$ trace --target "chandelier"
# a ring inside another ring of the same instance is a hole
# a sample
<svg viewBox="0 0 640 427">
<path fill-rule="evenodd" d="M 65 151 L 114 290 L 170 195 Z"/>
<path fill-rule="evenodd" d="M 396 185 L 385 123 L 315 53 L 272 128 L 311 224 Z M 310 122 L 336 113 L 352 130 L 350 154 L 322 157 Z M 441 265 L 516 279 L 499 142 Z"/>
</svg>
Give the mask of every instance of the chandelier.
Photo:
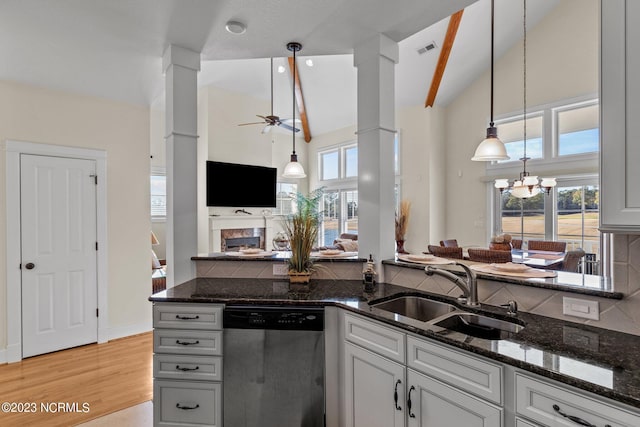
<svg viewBox="0 0 640 427">
<path fill-rule="evenodd" d="M 282 177 L 287 178 L 293 178 L 297 179 L 306 177 L 306 175 L 303 166 L 299 163 L 295 149 L 296 128 L 292 128 L 292 138 L 293 150 L 290 158 L 290 162 L 285 166 Z M 292 97 L 293 101 L 292 116 L 293 123 L 295 123 L 296 99 L 295 92 L 296 68 L 296 52 L 300 51 L 302 47 L 300 43 L 294 42 L 287 43 L 287 49 L 293 53 L 292 80 Z"/>
<path fill-rule="evenodd" d="M 498 189 L 501 194 L 507 189 L 511 188 L 511 195 L 521 199 L 534 197 L 543 191 L 548 195 L 552 188 L 556 186 L 556 178 L 542 178 L 539 180 L 537 176 L 530 175 L 526 168 L 527 161 L 531 159 L 527 155 L 527 119 L 526 96 L 527 92 L 526 57 L 526 0 L 523 0 L 523 30 L 524 34 L 523 39 L 523 99 L 523 103 L 524 107 L 523 112 L 523 157 L 519 159 L 523 162 L 523 170 L 519 175 L 519 179 L 515 180 L 510 186 L 508 179 L 499 178 L 495 180 L 494 187 Z"/>
</svg>

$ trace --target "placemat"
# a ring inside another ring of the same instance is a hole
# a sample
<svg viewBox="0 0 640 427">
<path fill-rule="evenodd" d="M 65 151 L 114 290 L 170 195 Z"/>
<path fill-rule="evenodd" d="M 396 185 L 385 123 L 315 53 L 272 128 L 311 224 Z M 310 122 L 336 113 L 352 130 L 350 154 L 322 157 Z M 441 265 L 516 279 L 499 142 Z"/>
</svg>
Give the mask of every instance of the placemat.
<svg viewBox="0 0 640 427">
<path fill-rule="evenodd" d="M 475 264 L 468 266 L 473 270 L 484 273 L 488 273 L 494 275 L 499 275 L 512 277 L 527 278 L 544 278 L 555 277 L 558 275 L 555 271 L 536 269 L 532 268 L 526 271 L 522 272 L 508 272 L 496 269 L 488 264 Z"/>
<path fill-rule="evenodd" d="M 453 264 L 456 262 L 450 259 L 438 257 L 434 257 L 428 260 L 418 260 L 410 259 L 407 255 L 403 254 L 399 254 L 398 259 L 406 262 L 419 264 L 430 265 L 440 265 Z"/>
<path fill-rule="evenodd" d="M 359 252 L 355 252 L 345 251 L 346 252 L 341 252 L 337 254 L 323 254 L 320 252 L 311 252 L 311 257 L 318 258 L 324 258 L 328 259 L 335 258 L 341 258 L 357 256 Z"/>
<path fill-rule="evenodd" d="M 538 259 L 551 260 L 560 259 L 562 258 L 561 254 L 540 254 L 542 253 L 533 254 L 529 253 L 531 254 L 528 254 L 527 258 Z"/>
</svg>

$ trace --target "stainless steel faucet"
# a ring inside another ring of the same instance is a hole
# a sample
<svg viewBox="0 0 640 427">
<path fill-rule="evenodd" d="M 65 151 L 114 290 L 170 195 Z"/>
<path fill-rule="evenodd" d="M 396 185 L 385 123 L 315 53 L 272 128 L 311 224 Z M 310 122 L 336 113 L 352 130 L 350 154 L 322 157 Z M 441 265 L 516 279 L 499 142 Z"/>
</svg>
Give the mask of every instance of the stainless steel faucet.
<svg viewBox="0 0 640 427">
<path fill-rule="evenodd" d="M 425 267 L 425 272 L 428 276 L 432 276 L 434 274 L 441 276 L 448 279 L 461 289 L 466 300 L 465 304 L 469 306 L 479 306 L 477 290 L 477 277 L 474 271 L 473 271 L 466 265 L 455 261 L 455 265 L 461 266 L 464 270 L 466 274 L 466 281 L 462 278 L 448 271 L 430 266 Z"/>
</svg>

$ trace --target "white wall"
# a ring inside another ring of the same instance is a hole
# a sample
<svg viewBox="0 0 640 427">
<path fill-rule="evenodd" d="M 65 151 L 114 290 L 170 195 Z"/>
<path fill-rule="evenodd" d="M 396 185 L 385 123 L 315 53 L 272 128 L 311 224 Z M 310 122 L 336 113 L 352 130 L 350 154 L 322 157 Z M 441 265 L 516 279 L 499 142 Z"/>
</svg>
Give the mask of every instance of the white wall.
<svg viewBox="0 0 640 427">
<path fill-rule="evenodd" d="M 527 39 L 527 99 L 528 111 L 532 106 L 598 93 L 598 27 L 599 21 L 598 2 L 594 0 L 563 0 L 551 14 L 534 28 L 529 28 Z M 468 87 L 446 110 L 446 215 L 446 236 L 457 238 L 462 245 L 478 244 L 487 245 L 489 234 L 487 227 L 487 184 L 482 180 L 486 173 L 484 162 L 471 162 L 475 148 L 484 137 L 489 120 L 489 70 Z M 498 118 L 502 115 L 521 112 L 523 107 L 523 67 L 522 43 L 520 42 L 500 58 L 496 58 L 495 75 L 494 117 Z"/>
<path fill-rule="evenodd" d="M 109 334 L 111 338 L 151 330 L 151 305 L 147 299 L 151 292 L 149 241 L 150 222 L 149 217 L 149 112 L 147 108 L 90 97 L 60 92 L 9 82 L 0 82 L 0 145 L 0 176 L 6 176 L 6 159 L 4 145 L 6 139 L 105 150 L 107 155 L 108 278 Z M 1 185 L 0 191 L 0 271 L 6 271 L 6 201 L 5 186 Z M 0 318 L 0 349 L 6 348 L 6 308 Z M 0 307 L 6 307 L 6 278 L 3 273 L 0 277 Z"/>
</svg>

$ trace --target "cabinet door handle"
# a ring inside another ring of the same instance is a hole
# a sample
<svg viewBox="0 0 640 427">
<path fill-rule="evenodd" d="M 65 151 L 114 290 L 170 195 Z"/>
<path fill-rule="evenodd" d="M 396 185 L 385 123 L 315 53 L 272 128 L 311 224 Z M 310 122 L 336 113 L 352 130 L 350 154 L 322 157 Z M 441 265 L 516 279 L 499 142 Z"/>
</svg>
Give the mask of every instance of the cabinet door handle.
<svg viewBox="0 0 640 427">
<path fill-rule="evenodd" d="M 193 342 L 184 341 L 176 340 L 176 344 L 187 346 L 188 345 L 195 345 L 199 344 L 199 340 L 197 340 Z"/>
<path fill-rule="evenodd" d="M 415 388 L 414 386 L 411 386 L 409 390 L 408 397 L 407 405 L 408 411 L 410 418 L 415 418 L 415 413 L 414 415 L 411 411 L 412 406 L 411 397 L 411 392 L 416 389 Z"/>
<path fill-rule="evenodd" d="M 176 365 L 176 370 L 179 370 L 184 372 L 188 371 L 192 371 L 199 370 L 199 366 L 197 366 L 194 368 L 181 367 L 178 365 Z"/>
<path fill-rule="evenodd" d="M 394 390 L 394 402 L 396 410 L 401 411 L 402 409 L 398 404 L 398 385 L 402 384 L 401 380 L 397 380 Z"/>
<path fill-rule="evenodd" d="M 199 319 L 199 315 L 197 315 L 193 317 L 186 316 L 176 315 L 176 319 L 183 320 L 195 320 Z"/>
<path fill-rule="evenodd" d="M 199 408 L 199 404 L 197 404 L 194 406 L 183 406 L 179 403 L 177 403 L 176 406 L 176 408 L 183 410 L 193 410 Z"/>
<path fill-rule="evenodd" d="M 588 427 L 597 427 L 596 425 L 589 423 L 589 422 L 578 417 L 577 416 L 569 415 L 563 412 L 557 404 L 554 404 L 553 407 L 554 411 L 556 412 L 563 417 L 564 417 L 580 425 Z"/>
</svg>

